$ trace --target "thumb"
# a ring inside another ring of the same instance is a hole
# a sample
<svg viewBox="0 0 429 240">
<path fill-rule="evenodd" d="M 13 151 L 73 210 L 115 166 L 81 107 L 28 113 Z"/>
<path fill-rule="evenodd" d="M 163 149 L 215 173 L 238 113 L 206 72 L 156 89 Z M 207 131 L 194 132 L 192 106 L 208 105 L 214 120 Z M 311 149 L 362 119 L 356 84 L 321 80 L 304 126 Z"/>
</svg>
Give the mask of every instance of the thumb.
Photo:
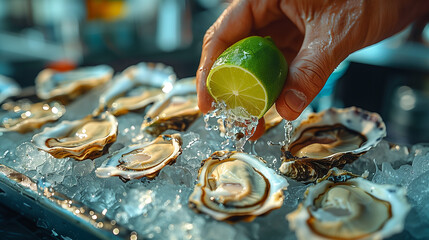
<svg viewBox="0 0 429 240">
<path fill-rule="evenodd" d="M 342 59 L 335 58 L 328 46 L 324 45 L 322 41 L 305 41 L 308 39 L 305 39 L 300 51 L 292 62 L 289 67 L 289 72 L 285 84 L 281 93 L 276 102 L 276 107 L 278 112 L 284 119 L 293 120 L 297 118 L 301 113 L 316 96 L 324 86 L 329 76 Z"/>
</svg>

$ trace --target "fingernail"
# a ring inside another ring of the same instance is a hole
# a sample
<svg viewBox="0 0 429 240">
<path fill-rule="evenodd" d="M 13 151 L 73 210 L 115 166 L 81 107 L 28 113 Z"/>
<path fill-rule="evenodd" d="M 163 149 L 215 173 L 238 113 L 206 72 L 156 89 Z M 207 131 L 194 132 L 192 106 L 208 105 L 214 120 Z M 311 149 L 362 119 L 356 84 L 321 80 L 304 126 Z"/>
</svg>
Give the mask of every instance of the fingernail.
<svg viewBox="0 0 429 240">
<path fill-rule="evenodd" d="M 298 112 L 302 112 L 306 104 L 307 100 L 306 96 L 301 92 L 294 89 L 288 89 L 285 94 L 284 99 L 286 103 L 293 111 Z"/>
</svg>

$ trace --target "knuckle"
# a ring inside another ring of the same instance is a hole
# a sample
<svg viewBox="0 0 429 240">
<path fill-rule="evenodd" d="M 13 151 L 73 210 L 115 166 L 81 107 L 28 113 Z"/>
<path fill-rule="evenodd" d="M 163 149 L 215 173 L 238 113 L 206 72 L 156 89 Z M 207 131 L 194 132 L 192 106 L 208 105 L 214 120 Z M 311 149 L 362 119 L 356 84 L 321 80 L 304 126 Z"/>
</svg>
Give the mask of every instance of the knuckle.
<svg viewBox="0 0 429 240">
<path fill-rule="evenodd" d="M 316 96 L 321 89 L 323 88 L 330 73 L 329 72 L 330 69 L 326 66 L 320 61 L 316 61 L 311 59 L 303 59 L 300 65 L 297 69 L 296 75 L 295 77 L 303 84 L 305 88 L 312 96 Z"/>
<path fill-rule="evenodd" d="M 203 39 L 203 46 L 206 46 L 212 41 L 213 37 L 215 30 L 214 32 L 214 28 L 212 25 L 206 32 Z"/>
</svg>

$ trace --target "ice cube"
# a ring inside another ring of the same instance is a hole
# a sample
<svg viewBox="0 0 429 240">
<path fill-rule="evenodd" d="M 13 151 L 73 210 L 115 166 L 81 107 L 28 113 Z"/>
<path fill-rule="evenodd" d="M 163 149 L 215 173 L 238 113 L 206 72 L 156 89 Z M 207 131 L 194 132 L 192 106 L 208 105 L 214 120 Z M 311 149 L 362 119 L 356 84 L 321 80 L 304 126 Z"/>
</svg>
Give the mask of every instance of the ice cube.
<svg viewBox="0 0 429 240">
<path fill-rule="evenodd" d="M 65 175 L 70 175 L 74 174 L 72 172 L 73 165 L 75 161 L 76 163 L 76 161 L 69 159 L 71 160 L 66 161 L 64 165 L 63 169 L 65 173 Z"/>
<path fill-rule="evenodd" d="M 416 177 L 425 172 L 429 171 L 429 152 L 428 152 L 424 155 L 415 155 L 413 159 L 412 166 Z"/>
<path fill-rule="evenodd" d="M 37 166 L 37 170 L 40 174 L 45 175 L 50 173 L 53 172 L 54 168 L 54 164 L 50 164 L 50 162 L 47 163 L 49 164 L 44 164 L 39 166 L 38 168 Z"/>
<path fill-rule="evenodd" d="M 103 190 L 99 188 L 97 184 L 93 185 L 90 185 L 88 186 L 83 190 L 82 197 L 81 201 L 87 204 L 89 203 L 93 203 L 99 201 L 100 196 L 102 191 Z"/>
<path fill-rule="evenodd" d="M 63 170 L 65 166 L 68 161 L 74 161 L 73 159 L 69 158 L 65 158 L 59 159 L 55 158 L 50 155 L 49 154 L 49 158 L 47 158 L 47 161 L 43 164 L 50 164 L 54 167 L 53 168 L 52 172 L 56 172 L 57 173 Z"/>
<path fill-rule="evenodd" d="M 62 180 L 62 184 L 66 186 L 72 188 L 70 187 L 76 186 L 77 182 L 77 180 L 75 176 L 73 175 L 67 175 L 66 177 L 65 175 L 63 182 Z"/>
<path fill-rule="evenodd" d="M 383 162 L 382 165 L 381 170 L 377 169 L 372 180 L 374 182 L 380 184 L 395 184 L 407 187 L 409 183 L 413 180 L 413 176 L 414 174 L 412 166 L 408 165 L 403 165 L 398 169 L 394 170 L 390 162 Z"/>
<path fill-rule="evenodd" d="M 128 216 L 130 218 L 135 217 L 139 215 L 142 215 L 143 213 L 148 211 L 153 208 L 152 204 L 151 204 L 155 195 L 152 189 L 132 189 L 128 192 L 127 197 L 124 201 L 123 208 Z"/>
<path fill-rule="evenodd" d="M 24 143 L 29 143 L 34 134 L 41 130 L 37 130 L 25 134 L 21 134 L 16 132 L 5 132 L 0 135 L 0 153 L 3 153 L 7 151 L 7 150 L 12 151 L 16 149 L 18 145 L 19 146 Z"/>
<path fill-rule="evenodd" d="M 389 162 L 395 168 L 399 167 L 399 166 L 408 162 L 408 158 L 409 154 L 408 147 L 399 145 L 389 143 L 389 142 L 382 140 L 377 146 L 371 149 L 360 158 L 365 158 L 375 161 L 376 165 L 380 165 L 384 162 Z"/>
<path fill-rule="evenodd" d="M 212 221 L 210 222 L 204 226 L 204 231 L 203 229 L 205 239 L 214 239 L 212 240 L 219 239 L 225 240 L 232 239 L 230 240 L 236 239 L 236 229 L 232 226 L 222 222 Z"/>
<path fill-rule="evenodd" d="M 182 147 L 185 151 L 186 150 L 192 147 L 192 145 L 199 141 L 200 137 L 200 135 L 194 132 L 189 132 L 187 133 L 186 133 L 181 136 L 182 138 Z"/>
<path fill-rule="evenodd" d="M 193 183 L 194 179 L 191 173 L 187 168 L 179 166 L 165 166 L 161 171 L 159 175 L 157 180 L 166 182 L 177 185 L 183 185 L 187 187 L 189 187 L 193 186 Z"/>
<path fill-rule="evenodd" d="M 96 196 L 90 204 L 90 205 L 94 210 L 99 212 L 101 213 L 104 211 L 106 214 L 108 210 L 109 211 L 112 206 L 116 203 L 115 192 L 113 189 L 106 189 L 106 188 L 100 190 L 96 192 Z"/>
<path fill-rule="evenodd" d="M 206 142 L 200 141 L 196 141 L 189 147 L 183 150 L 182 154 L 178 160 L 178 163 L 182 165 L 187 165 L 193 168 L 199 168 L 201 165 L 202 160 L 207 159 L 211 154 L 213 150 L 210 147 Z"/>
<path fill-rule="evenodd" d="M 136 139 L 143 138 L 145 137 L 141 136 L 138 136 L 142 134 L 141 133 L 140 128 L 144 118 L 143 114 L 133 113 L 128 113 L 128 114 L 117 117 L 118 123 L 118 133 L 117 142 L 126 145 L 128 145 L 136 142 Z"/>
<path fill-rule="evenodd" d="M 54 187 L 58 184 L 62 183 L 62 182 L 64 178 L 64 174 L 61 172 L 57 173 L 54 173 L 48 174 L 44 177 L 46 177 L 46 181 L 47 181 L 52 184 L 53 188 Z"/>
<path fill-rule="evenodd" d="M 46 159 L 49 158 L 48 153 L 43 152 L 39 152 L 39 150 L 32 144 L 28 142 L 25 142 L 17 147 L 16 150 L 16 156 L 21 159 L 21 163 L 26 170 L 34 170 L 39 166 L 45 163 Z"/>
<path fill-rule="evenodd" d="M 78 177 L 80 176 L 84 176 L 90 174 L 94 168 L 94 164 L 93 161 L 88 159 L 89 160 L 80 161 L 74 164 L 73 171 L 73 175 Z"/>
<path fill-rule="evenodd" d="M 349 164 L 346 164 L 343 169 L 347 171 L 351 172 L 357 175 L 361 175 L 365 173 L 365 171 L 368 171 L 368 180 L 372 179 L 376 171 L 377 166 L 374 160 L 361 156 L 353 162 Z"/>
<path fill-rule="evenodd" d="M 420 143 L 422 144 L 417 144 L 412 146 L 411 148 L 410 155 L 415 156 L 413 157 L 422 156 L 427 156 L 429 153 L 429 143 Z"/>
<path fill-rule="evenodd" d="M 412 210 L 408 215 L 406 222 L 406 229 L 413 237 L 421 239 L 425 239 L 429 238 L 429 181 L 429 171 L 426 171 L 409 184 L 407 191 L 407 195 L 412 206 Z"/>
</svg>

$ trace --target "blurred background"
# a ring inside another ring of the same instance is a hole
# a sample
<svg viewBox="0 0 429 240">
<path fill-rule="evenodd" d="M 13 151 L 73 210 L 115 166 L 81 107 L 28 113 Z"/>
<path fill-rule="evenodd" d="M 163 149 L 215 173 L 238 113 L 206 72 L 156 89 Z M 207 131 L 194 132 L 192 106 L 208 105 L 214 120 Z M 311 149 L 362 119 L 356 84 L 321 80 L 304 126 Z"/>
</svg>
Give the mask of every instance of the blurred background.
<svg viewBox="0 0 429 240">
<path fill-rule="evenodd" d="M 225 7 L 223 2 L 218 0 L 143 0 L 79 0 L 75 1 L 59 0 L 0 0 L 0 73 L 12 77 L 20 83 L 23 87 L 33 85 L 34 78 L 42 68 L 52 65 L 65 68 L 70 64 L 81 66 L 86 65 L 107 64 L 112 66 L 116 71 L 120 71 L 128 66 L 141 61 L 159 61 L 174 66 L 175 70 L 179 76 L 194 76 L 198 62 L 203 35 L 207 29 Z"/>
<path fill-rule="evenodd" d="M 173 66 L 179 78 L 187 77 L 195 75 L 199 60 L 203 36 L 205 32 L 227 5 L 228 1 L 214 0 L 109 0 L 0 0 L 0 74 L 12 78 L 24 89 L 33 87 L 36 75 L 46 66 L 65 70 L 78 66 L 105 64 L 112 66 L 117 71 L 121 71 L 127 67 L 142 61 L 160 62 Z M 389 141 L 409 145 L 419 142 L 429 142 L 429 30 L 428 19 L 422 19 L 394 37 L 350 55 L 332 74 L 323 90 L 313 102 L 312 107 L 317 111 L 333 106 L 338 107 L 356 106 L 381 114 L 387 125 Z"/>
</svg>

